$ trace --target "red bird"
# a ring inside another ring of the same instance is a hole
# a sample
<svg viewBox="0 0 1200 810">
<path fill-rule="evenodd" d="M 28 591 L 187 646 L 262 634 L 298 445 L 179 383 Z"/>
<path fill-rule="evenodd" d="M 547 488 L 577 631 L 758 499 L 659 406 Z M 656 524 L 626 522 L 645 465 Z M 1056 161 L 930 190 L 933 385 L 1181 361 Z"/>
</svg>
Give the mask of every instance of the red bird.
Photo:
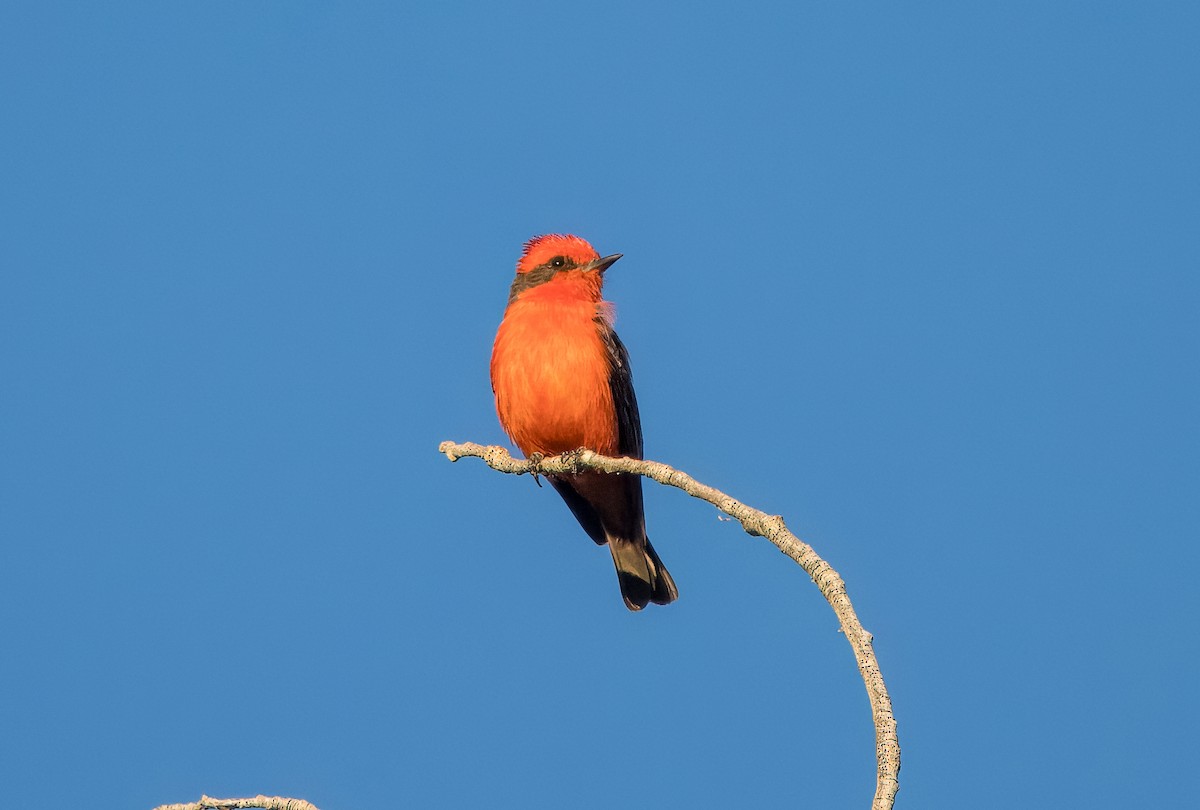
<svg viewBox="0 0 1200 810">
<path fill-rule="evenodd" d="M 517 264 L 506 310 L 495 339 L 491 363 L 491 378 L 500 424 L 526 457 L 536 454 L 551 456 L 585 447 L 603 455 L 642 458 L 643 446 L 640 419 L 626 349 L 612 328 L 613 305 L 601 299 L 604 273 L 622 254 L 601 257 L 588 242 L 576 236 L 552 234 L 529 239 Z M 646 536 L 640 476 L 585 472 L 547 477 L 586 532 L 597 544 L 609 546 L 626 606 L 635 612 L 650 602 L 667 605 L 678 597 L 677 587 Z"/>
</svg>

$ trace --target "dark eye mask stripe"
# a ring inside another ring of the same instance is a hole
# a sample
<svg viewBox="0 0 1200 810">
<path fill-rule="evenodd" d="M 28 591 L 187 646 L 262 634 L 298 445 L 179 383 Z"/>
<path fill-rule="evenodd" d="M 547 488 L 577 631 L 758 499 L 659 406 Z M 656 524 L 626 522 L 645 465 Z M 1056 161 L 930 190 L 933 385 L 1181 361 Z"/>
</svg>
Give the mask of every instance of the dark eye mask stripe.
<svg viewBox="0 0 1200 810">
<path fill-rule="evenodd" d="M 508 301 L 510 303 L 523 292 L 531 288 L 550 281 L 556 274 L 576 269 L 579 265 L 569 258 L 558 256 L 524 273 L 518 273 L 511 286 Z"/>
</svg>

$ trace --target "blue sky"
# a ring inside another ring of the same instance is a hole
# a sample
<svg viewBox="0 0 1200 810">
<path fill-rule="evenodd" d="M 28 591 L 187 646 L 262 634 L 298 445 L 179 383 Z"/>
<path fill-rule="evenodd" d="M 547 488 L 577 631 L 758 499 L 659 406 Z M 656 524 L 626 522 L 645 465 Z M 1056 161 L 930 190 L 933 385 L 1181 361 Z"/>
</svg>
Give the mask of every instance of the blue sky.
<svg viewBox="0 0 1200 810">
<path fill-rule="evenodd" d="M 486 362 L 522 242 L 538 232 L 575 232 L 622 259 L 607 283 L 632 360 L 649 454 L 786 521 L 844 576 L 892 691 L 904 757 L 898 808 L 1184 806 L 1194 795 L 1200 491 L 1200 148 L 1198 8 L 1189 3 L 639 4 L 594 4 L 6 4 L 0 12 L 0 200 L 0 780 L 9 807 L 145 808 L 211 795 L 292 794 L 326 809 L 374 807 L 867 806 L 873 786 L 873 738 L 865 692 L 833 614 L 798 567 L 703 504 L 652 484 L 646 489 L 649 532 L 682 591 L 677 605 L 628 614 L 606 555 L 584 536 L 552 491 L 435 453 L 442 439 L 501 443 Z"/>
</svg>

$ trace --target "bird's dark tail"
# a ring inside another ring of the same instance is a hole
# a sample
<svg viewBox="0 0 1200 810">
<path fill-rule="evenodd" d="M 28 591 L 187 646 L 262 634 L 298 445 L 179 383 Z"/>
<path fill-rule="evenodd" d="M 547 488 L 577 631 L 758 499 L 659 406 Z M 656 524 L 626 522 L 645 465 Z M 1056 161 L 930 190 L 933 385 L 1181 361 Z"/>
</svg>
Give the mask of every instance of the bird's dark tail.
<svg viewBox="0 0 1200 810">
<path fill-rule="evenodd" d="M 662 605 L 675 601 L 679 597 L 676 585 L 647 538 L 643 543 L 610 537 L 608 543 L 616 569 L 620 587 L 625 604 L 632 611 L 642 610 L 649 602 Z"/>
</svg>

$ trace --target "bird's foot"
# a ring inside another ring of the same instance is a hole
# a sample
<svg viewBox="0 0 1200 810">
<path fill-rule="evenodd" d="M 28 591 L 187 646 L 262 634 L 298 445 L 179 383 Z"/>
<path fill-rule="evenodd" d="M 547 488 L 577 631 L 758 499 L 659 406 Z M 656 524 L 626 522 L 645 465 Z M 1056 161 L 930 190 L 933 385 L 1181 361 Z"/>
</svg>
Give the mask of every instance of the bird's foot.
<svg viewBox="0 0 1200 810">
<path fill-rule="evenodd" d="M 540 487 L 542 486 L 540 478 L 540 466 L 545 457 L 543 453 L 535 452 L 527 456 L 528 461 L 530 466 L 529 471 L 534 481 Z"/>
<path fill-rule="evenodd" d="M 578 473 L 582 471 L 581 461 L 584 453 L 589 451 L 587 447 L 581 447 L 576 449 L 565 452 L 561 454 L 562 460 L 572 468 L 572 472 Z"/>
</svg>

